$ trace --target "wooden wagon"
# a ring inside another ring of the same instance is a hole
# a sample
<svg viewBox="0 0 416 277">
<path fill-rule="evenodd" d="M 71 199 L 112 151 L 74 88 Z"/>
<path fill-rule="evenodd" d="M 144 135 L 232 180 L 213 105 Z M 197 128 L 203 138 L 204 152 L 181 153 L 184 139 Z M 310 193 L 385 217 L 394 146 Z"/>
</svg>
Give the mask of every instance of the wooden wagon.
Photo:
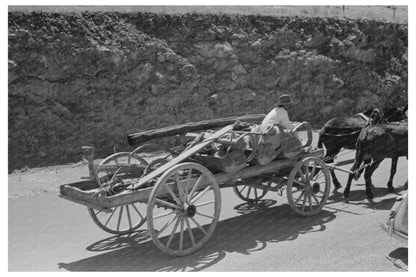
<svg viewBox="0 0 416 277">
<path fill-rule="evenodd" d="M 256 158 L 260 150 L 259 139 L 268 134 L 255 130 L 253 122 L 261 120 L 265 115 L 251 115 L 198 122 L 147 131 L 128 135 L 130 145 L 141 144 L 131 152 L 114 153 L 95 165 L 93 147 L 84 147 L 84 156 L 88 163 L 90 177 L 86 180 L 60 186 L 60 197 L 87 206 L 89 213 L 96 224 L 105 231 L 115 234 L 126 234 L 134 231 L 147 222 L 148 231 L 155 245 L 162 251 L 169 254 L 180 256 L 189 254 L 201 248 L 213 233 L 220 216 L 221 204 L 221 188 L 232 187 L 235 193 L 244 201 L 255 202 L 262 198 L 268 191 L 280 192 L 285 188 L 289 204 L 295 213 L 305 216 L 313 215 L 319 212 L 326 203 L 330 190 L 330 177 L 328 169 L 322 159 L 324 154 L 322 149 L 311 148 L 312 134 L 309 124 L 301 123 L 293 130 L 285 130 L 279 127 L 281 141 L 279 149 L 275 149 L 271 161 L 261 165 Z M 301 130 L 306 134 L 306 142 L 302 144 L 290 158 L 284 157 L 285 137 Z M 168 136 L 175 139 L 175 143 L 170 147 L 148 142 Z"/>
</svg>

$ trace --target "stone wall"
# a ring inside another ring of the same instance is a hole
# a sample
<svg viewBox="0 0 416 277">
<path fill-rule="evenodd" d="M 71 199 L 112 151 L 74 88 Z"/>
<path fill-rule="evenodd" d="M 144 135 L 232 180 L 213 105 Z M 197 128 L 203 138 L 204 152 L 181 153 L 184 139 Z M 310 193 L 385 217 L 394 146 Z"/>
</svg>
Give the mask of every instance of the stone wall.
<svg viewBox="0 0 416 277">
<path fill-rule="evenodd" d="M 306 121 L 319 126 L 331 117 L 347 115 L 362 111 L 372 105 L 379 106 L 389 102 L 395 105 L 407 104 L 407 25 L 365 21 L 332 19 L 190 14 L 182 15 L 99 13 L 67 14 L 39 13 L 9 13 L 9 169 L 73 162 L 80 160 L 80 145 L 95 145 L 99 157 L 116 151 L 129 150 L 125 137 L 127 133 L 205 119 L 244 114 L 269 112 L 281 93 L 290 93 L 299 104 L 292 116 L 293 120 Z"/>
</svg>

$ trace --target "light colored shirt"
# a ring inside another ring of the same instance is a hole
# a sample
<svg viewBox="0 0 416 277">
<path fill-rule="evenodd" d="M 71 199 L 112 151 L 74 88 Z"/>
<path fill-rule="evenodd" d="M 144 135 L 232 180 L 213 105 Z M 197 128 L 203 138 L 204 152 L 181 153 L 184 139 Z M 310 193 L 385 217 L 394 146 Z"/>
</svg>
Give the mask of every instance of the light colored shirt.
<svg viewBox="0 0 416 277">
<path fill-rule="evenodd" d="M 261 125 L 276 124 L 278 124 L 282 126 L 286 129 L 293 129 L 295 126 L 290 122 L 288 114 L 286 110 L 282 107 L 276 107 L 267 114 L 263 121 Z"/>
</svg>

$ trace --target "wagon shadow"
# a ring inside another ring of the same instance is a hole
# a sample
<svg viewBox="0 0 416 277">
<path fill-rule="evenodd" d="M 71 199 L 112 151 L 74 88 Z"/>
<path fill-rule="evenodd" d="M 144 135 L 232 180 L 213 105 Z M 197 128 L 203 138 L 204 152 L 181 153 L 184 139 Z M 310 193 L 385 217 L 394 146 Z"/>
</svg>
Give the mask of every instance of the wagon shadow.
<svg viewBox="0 0 416 277">
<path fill-rule="evenodd" d="M 60 263 L 59 267 L 71 271 L 198 271 L 208 268 L 223 259 L 229 253 L 239 253 L 248 255 L 266 248 L 268 244 L 294 240 L 300 236 L 313 232 L 320 232 L 326 229 L 325 224 L 335 219 L 335 213 L 324 210 L 314 216 L 308 217 L 298 216 L 294 214 L 288 205 L 276 206 L 265 208 L 265 202 L 260 202 L 257 212 L 251 205 L 250 212 L 220 221 L 217 226 L 213 236 L 200 250 L 190 255 L 182 257 L 172 257 L 159 251 L 152 241 L 148 239 L 147 231 L 141 231 L 129 236 L 115 236 L 95 243 L 86 249 L 93 251 L 107 251 L 107 252 L 88 258 L 68 263 Z M 239 205 L 235 208 L 245 210 L 244 206 Z"/>
</svg>

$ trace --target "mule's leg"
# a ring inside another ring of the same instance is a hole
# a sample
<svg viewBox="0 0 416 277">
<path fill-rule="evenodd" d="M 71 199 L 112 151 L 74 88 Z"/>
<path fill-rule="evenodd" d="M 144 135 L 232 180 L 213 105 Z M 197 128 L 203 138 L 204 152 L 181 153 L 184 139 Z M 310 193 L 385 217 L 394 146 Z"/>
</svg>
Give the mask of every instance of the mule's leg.
<svg viewBox="0 0 416 277">
<path fill-rule="evenodd" d="M 353 179 L 355 175 L 355 171 L 361 163 L 361 161 L 357 160 L 356 160 L 353 165 L 351 169 L 351 171 L 354 173 L 349 173 L 347 184 L 344 190 L 344 197 L 346 202 L 348 202 L 348 200 L 351 184 Z"/>
<path fill-rule="evenodd" d="M 369 166 L 365 169 L 364 178 L 365 178 L 366 194 L 368 199 L 372 199 L 374 198 L 374 194 L 372 192 L 372 183 L 371 178 L 373 173 L 378 167 L 382 161 L 382 159 L 377 159 L 379 160 L 373 160 L 373 161 L 370 166 Z"/>
<path fill-rule="evenodd" d="M 394 190 L 393 183 L 393 179 L 397 169 L 398 158 L 397 156 L 392 158 L 391 169 L 389 181 L 388 180 L 387 187 L 389 192 L 393 192 Z"/>
<path fill-rule="evenodd" d="M 328 163 L 334 163 L 334 159 L 336 155 L 340 152 L 341 148 L 342 147 L 332 147 L 327 149 L 326 158 L 325 162 Z M 335 173 L 334 169 L 331 169 L 330 172 L 335 189 L 336 190 L 342 187 L 335 174 Z"/>
</svg>

